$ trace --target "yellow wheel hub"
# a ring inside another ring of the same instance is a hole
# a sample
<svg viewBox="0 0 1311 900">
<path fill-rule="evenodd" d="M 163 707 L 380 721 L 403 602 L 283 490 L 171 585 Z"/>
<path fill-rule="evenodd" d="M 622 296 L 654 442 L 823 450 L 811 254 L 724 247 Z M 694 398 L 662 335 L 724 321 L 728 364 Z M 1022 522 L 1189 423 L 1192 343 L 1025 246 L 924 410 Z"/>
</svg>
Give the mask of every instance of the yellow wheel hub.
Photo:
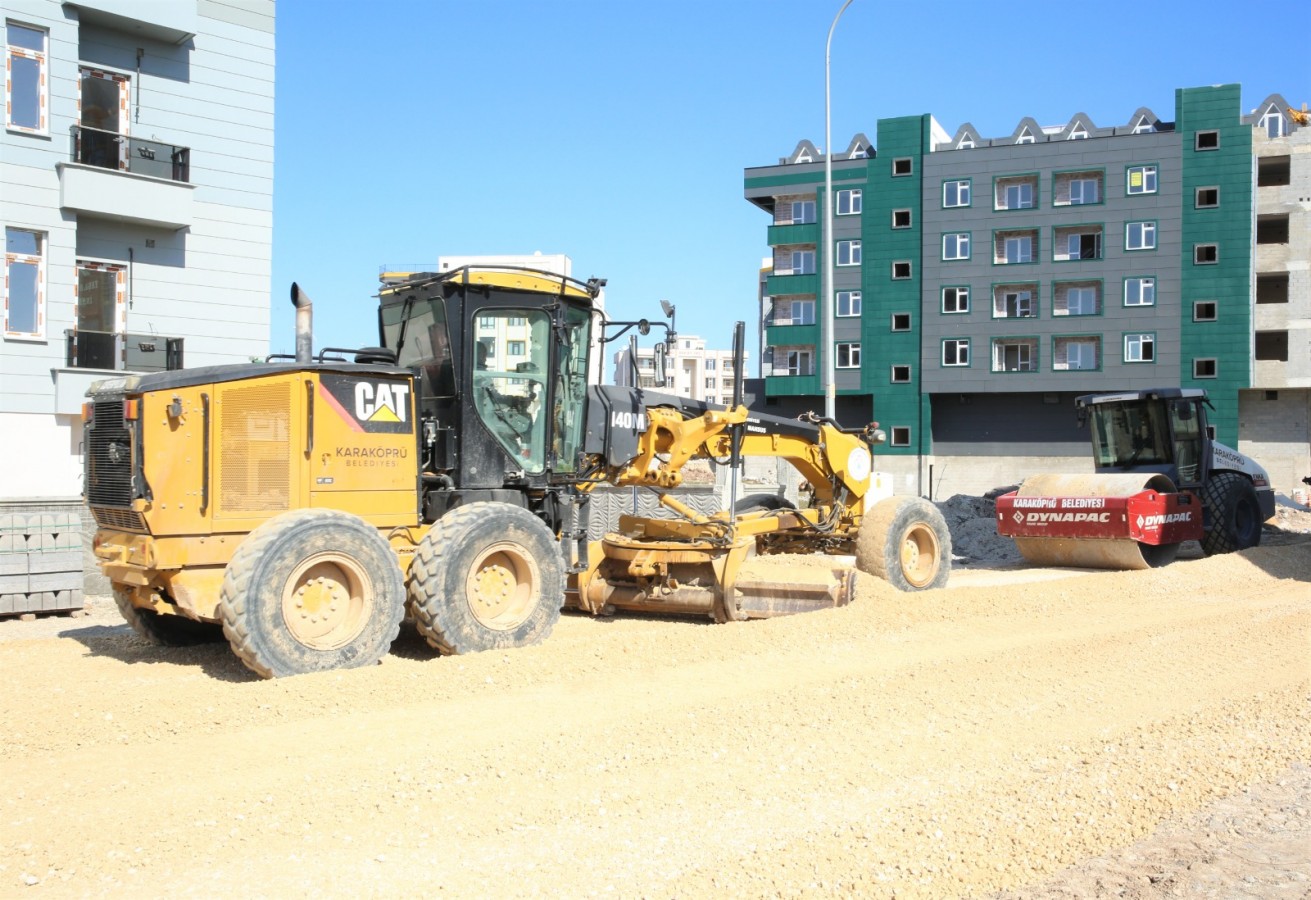
<svg viewBox="0 0 1311 900">
<path fill-rule="evenodd" d="M 901 544 L 901 566 L 903 575 L 908 583 L 914 587 L 921 588 L 931 583 L 938 572 L 940 547 L 936 535 L 930 526 L 916 525 L 907 530 Z"/>
<path fill-rule="evenodd" d="M 332 552 L 318 554 L 304 561 L 296 568 L 283 591 L 282 608 L 284 621 L 291 634 L 299 643 L 316 650 L 331 650 L 343 646 L 358 636 L 368 621 L 374 600 L 371 579 L 355 560 Z"/>
<path fill-rule="evenodd" d="M 467 596 L 471 611 L 479 623 L 494 630 L 512 630 L 522 624 L 537 606 L 541 588 L 541 574 L 536 561 L 517 544 L 499 543 L 488 548 L 479 556 L 471 570 L 466 583 Z"/>
</svg>

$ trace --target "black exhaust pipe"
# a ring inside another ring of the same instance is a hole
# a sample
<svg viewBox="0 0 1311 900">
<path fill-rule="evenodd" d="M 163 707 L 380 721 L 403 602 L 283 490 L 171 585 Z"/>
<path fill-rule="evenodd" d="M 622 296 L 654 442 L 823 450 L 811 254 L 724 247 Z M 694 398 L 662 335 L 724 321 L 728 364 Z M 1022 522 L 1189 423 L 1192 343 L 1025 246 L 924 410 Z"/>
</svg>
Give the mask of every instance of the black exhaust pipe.
<svg viewBox="0 0 1311 900">
<path fill-rule="evenodd" d="M 296 346 L 295 359 L 298 364 L 309 364 L 312 360 L 313 353 L 312 346 L 312 302 L 309 296 L 300 289 L 297 283 L 293 282 L 290 293 L 291 300 L 296 309 Z"/>
</svg>

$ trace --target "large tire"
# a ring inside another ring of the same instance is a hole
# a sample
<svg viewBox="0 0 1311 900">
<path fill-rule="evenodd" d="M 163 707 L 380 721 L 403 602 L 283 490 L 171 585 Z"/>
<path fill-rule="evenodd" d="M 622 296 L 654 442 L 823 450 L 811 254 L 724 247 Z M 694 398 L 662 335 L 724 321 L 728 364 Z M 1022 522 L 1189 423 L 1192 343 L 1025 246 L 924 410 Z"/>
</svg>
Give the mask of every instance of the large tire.
<svg viewBox="0 0 1311 900">
<path fill-rule="evenodd" d="M 1255 489 L 1248 479 L 1236 473 L 1224 472 L 1211 476 L 1203 487 L 1202 493 L 1210 524 L 1201 541 L 1202 548 L 1206 556 L 1227 553 L 1258 546 L 1261 538 L 1262 518 Z"/>
<path fill-rule="evenodd" d="M 795 505 L 787 499 L 776 494 L 764 493 L 757 493 L 744 496 L 735 502 L 734 512 L 739 515 L 755 512 L 767 511 L 790 510 L 795 509 Z"/>
<path fill-rule="evenodd" d="M 558 620 L 564 597 L 565 578 L 564 563 L 558 541 L 542 521 L 523 508 L 500 502 L 480 502 L 458 507 L 437 521 L 418 545 L 409 571 L 408 598 L 415 623 L 430 645 L 446 654 L 460 654 L 533 645 L 545 640 Z"/>
<path fill-rule="evenodd" d="M 191 646 L 224 640 L 224 633 L 219 625 L 190 619 L 180 615 L 162 614 L 152 610 L 134 606 L 127 592 L 116 584 L 113 588 L 113 596 L 120 613 L 136 634 L 153 644 L 161 646 Z"/>
<path fill-rule="evenodd" d="M 922 498 L 895 496 L 881 501 L 863 519 L 857 536 L 856 565 L 860 570 L 883 579 L 901 591 L 918 591 L 945 587 L 950 574 L 951 537 L 944 519 L 935 506 Z"/>
<path fill-rule="evenodd" d="M 237 549 L 224 574 L 219 605 L 224 631 L 236 653 L 251 670 L 267 678 L 370 665 L 382 659 L 396 638 L 404 612 L 404 583 L 397 557 L 379 531 L 354 515 L 326 509 L 301 509 L 279 515 L 256 528 Z"/>
</svg>

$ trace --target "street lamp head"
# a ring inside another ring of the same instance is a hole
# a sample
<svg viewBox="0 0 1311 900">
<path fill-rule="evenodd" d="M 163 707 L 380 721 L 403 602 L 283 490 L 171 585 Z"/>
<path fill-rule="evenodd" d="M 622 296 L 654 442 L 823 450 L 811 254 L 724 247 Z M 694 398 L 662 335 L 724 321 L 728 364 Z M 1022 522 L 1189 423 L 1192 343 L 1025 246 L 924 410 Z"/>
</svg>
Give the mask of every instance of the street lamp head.
<svg viewBox="0 0 1311 900">
<path fill-rule="evenodd" d="M 671 304 L 666 300 L 663 299 L 659 302 L 664 313 L 667 318 L 672 318 L 675 313 L 675 306 Z"/>
</svg>

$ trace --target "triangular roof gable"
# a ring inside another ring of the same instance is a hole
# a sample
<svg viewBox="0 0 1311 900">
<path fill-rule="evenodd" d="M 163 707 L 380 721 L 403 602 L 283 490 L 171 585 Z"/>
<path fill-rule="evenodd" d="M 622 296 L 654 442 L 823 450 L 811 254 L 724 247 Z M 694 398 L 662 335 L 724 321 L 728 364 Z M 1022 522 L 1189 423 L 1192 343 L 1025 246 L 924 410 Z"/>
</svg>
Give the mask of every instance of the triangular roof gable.
<svg viewBox="0 0 1311 900">
<path fill-rule="evenodd" d="M 786 159 L 787 164 L 806 163 L 810 163 L 820 161 L 822 157 L 818 150 L 811 141 L 803 139 L 799 142 L 792 155 Z"/>
<path fill-rule="evenodd" d="M 866 136 L 862 133 L 857 133 L 853 138 L 846 151 L 841 158 L 848 159 L 869 158 L 875 156 L 872 144 Z"/>
<path fill-rule="evenodd" d="M 1044 134 L 1042 129 L 1032 117 L 1023 117 L 1011 135 L 1011 143 L 1028 143 L 1035 142 Z"/>
<path fill-rule="evenodd" d="M 1077 112 L 1070 120 L 1056 138 L 1060 140 L 1077 139 L 1081 137 L 1091 137 L 1096 127 L 1085 113 Z"/>
<path fill-rule="evenodd" d="M 953 137 L 950 146 L 954 149 L 970 148 L 975 147 L 982 143 L 982 139 L 976 128 L 969 123 L 965 123 L 959 128 Z"/>
</svg>

